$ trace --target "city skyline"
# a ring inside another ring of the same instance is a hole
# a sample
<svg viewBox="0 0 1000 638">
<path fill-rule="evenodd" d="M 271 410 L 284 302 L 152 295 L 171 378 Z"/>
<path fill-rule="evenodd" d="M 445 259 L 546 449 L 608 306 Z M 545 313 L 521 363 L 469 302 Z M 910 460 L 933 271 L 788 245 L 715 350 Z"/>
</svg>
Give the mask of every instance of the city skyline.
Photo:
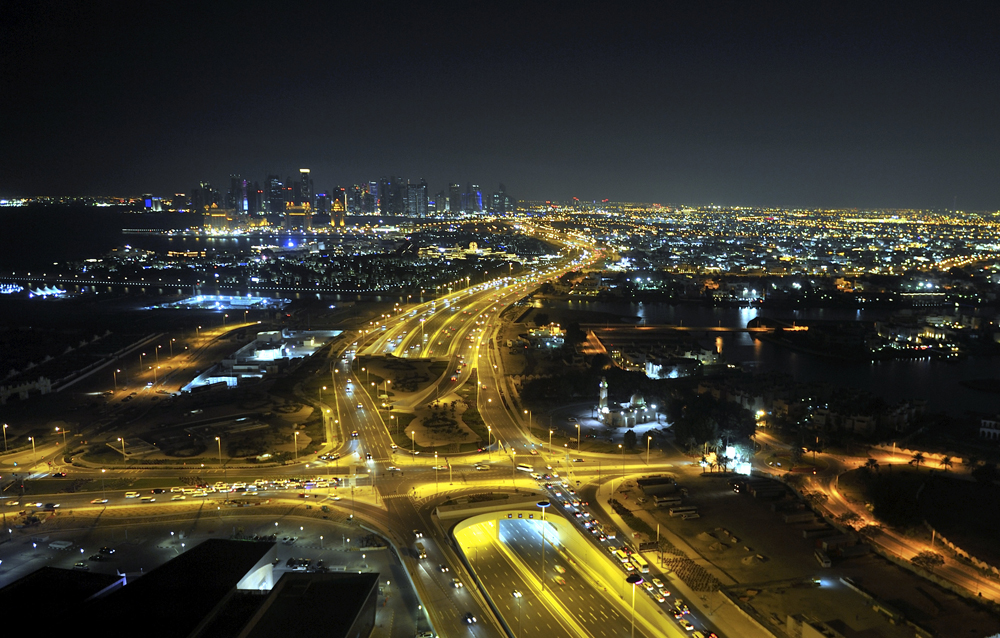
<svg viewBox="0 0 1000 638">
<path fill-rule="evenodd" d="M 216 6 L 197 12 L 38 3 L 4 8 L 5 74 L 2 109 L 11 123 L 2 138 L 2 197 L 185 192 L 200 180 L 231 172 L 244 175 L 291 174 L 303 165 L 343 186 L 384 174 L 421 176 L 431 184 L 503 181 L 519 198 L 711 203 L 785 207 L 998 209 L 996 123 L 990 108 L 1000 94 L 990 75 L 1000 56 L 990 36 L 998 9 L 984 2 L 937 9 L 885 6 L 859 11 L 823 4 L 786 11 L 731 5 L 694 9 L 645 5 L 595 12 L 592 7 L 480 7 L 459 12 L 386 6 L 278 9 L 264 3 Z"/>
</svg>

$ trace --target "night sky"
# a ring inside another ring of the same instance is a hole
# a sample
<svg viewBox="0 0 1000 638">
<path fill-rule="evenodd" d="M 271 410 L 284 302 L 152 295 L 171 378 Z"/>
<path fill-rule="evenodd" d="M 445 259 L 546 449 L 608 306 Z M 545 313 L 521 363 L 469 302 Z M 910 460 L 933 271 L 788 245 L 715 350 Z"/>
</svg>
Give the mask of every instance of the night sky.
<svg viewBox="0 0 1000 638">
<path fill-rule="evenodd" d="M 294 175 L 301 166 L 311 168 L 317 190 L 395 175 L 428 181 L 432 195 L 452 182 L 478 183 L 489 193 L 502 181 L 516 199 L 570 199 L 766 206 L 999 208 L 1000 3 L 836 3 L 634 3 L 507 3 L 79 2 L 0 3 L 0 196 L 174 194 L 207 179 L 224 192 L 231 172 L 262 182 L 266 174 Z"/>
</svg>

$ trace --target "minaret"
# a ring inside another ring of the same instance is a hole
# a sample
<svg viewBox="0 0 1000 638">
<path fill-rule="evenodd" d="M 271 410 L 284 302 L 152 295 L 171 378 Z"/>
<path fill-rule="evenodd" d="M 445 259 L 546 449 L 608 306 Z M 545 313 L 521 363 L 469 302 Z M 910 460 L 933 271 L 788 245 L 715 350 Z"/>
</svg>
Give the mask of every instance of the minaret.
<svg viewBox="0 0 1000 638">
<path fill-rule="evenodd" d="M 599 395 L 599 409 L 602 413 L 606 410 L 608 406 L 607 395 L 607 391 L 608 385 L 605 377 L 602 377 L 601 381 L 599 385 L 600 390 Z"/>
</svg>

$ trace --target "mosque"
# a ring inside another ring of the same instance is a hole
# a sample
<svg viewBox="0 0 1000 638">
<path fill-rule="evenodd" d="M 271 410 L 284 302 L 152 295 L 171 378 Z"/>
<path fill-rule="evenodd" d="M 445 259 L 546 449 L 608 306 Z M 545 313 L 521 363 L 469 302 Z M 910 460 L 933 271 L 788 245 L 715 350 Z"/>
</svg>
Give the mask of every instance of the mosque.
<svg viewBox="0 0 1000 638">
<path fill-rule="evenodd" d="M 598 417 L 601 422 L 610 427 L 631 427 L 656 420 L 656 406 L 647 406 L 644 397 L 638 391 L 632 395 L 628 403 L 622 403 L 615 406 L 609 406 L 608 399 L 608 385 L 605 377 L 602 377 L 599 387 Z"/>
</svg>

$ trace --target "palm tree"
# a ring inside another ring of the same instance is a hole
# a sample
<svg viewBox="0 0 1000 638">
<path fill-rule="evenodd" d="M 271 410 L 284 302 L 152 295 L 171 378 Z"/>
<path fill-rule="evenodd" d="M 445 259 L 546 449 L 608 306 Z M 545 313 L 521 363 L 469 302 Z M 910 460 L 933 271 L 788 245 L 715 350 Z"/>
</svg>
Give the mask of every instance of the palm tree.
<svg viewBox="0 0 1000 638">
<path fill-rule="evenodd" d="M 909 464 L 919 467 L 925 460 L 925 455 L 921 452 L 915 452 Z"/>
<path fill-rule="evenodd" d="M 874 472 L 878 470 L 879 466 L 878 461 L 874 458 L 868 458 L 865 464 L 864 468 L 870 472 Z"/>
<path fill-rule="evenodd" d="M 945 456 L 940 462 L 940 466 L 945 468 L 946 470 L 952 466 L 953 462 L 950 456 Z"/>
</svg>

